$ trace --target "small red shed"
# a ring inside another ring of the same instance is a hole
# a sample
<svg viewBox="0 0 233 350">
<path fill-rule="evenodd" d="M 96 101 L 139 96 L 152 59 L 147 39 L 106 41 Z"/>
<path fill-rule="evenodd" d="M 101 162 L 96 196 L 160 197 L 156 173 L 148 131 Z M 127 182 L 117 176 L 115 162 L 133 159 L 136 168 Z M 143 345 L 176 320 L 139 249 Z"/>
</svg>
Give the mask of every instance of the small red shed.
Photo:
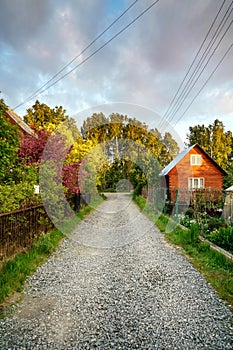
<svg viewBox="0 0 233 350">
<path fill-rule="evenodd" d="M 185 194 L 189 197 L 190 192 L 197 189 L 201 189 L 218 190 L 222 191 L 223 187 L 223 177 L 228 174 L 198 145 L 198 144 L 195 144 L 181 152 L 176 158 L 164 168 L 160 174 L 165 181 L 168 191 L 169 201 L 176 202 L 176 192 L 179 191 L 183 198 L 179 194 L 179 200 L 187 201 L 188 198 L 185 198 Z"/>
</svg>

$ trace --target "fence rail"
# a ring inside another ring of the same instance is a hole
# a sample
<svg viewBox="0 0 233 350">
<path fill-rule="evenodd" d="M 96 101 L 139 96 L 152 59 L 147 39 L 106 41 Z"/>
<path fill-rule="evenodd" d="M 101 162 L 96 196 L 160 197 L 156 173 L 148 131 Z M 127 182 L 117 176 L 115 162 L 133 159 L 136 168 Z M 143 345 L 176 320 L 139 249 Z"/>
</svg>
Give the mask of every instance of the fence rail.
<svg viewBox="0 0 233 350">
<path fill-rule="evenodd" d="M 10 256 L 17 252 L 24 251 L 27 247 L 31 246 L 35 237 L 40 236 L 44 232 L 46 233 L 53 228 L 53 225 L 48 217 L 46 212 L 42 204 L 33 207 L 19 210 L 12 212 L 0 214 L 0 260 Z"/>
<path fill-rule="evenodd" d="M 0 214 L 0 261 L 6 258 L 11 256 L 16 253 L 23 251 L 27 248 L 31 246 L 35 238 L 40 236 L 43 232 L 46 233 L 50 231 L 54 226 L 47 214 L 42 204 L 28 208 Z M 69 199 L 69 203 L 72 209 L 76 212 L 80 210 L 80 208 L 90 203 L 91 199 L 91 193 L 86 193 L 84 194 L 79 194 L 70 198 Z"/>
</svg>

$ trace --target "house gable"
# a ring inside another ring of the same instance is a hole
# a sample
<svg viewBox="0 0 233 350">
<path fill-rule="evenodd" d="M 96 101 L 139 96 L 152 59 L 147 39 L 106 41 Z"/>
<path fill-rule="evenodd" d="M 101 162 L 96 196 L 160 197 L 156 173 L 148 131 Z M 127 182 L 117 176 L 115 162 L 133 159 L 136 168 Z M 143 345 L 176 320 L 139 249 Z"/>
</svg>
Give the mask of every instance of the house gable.
<svg viewBox="0 0 233 350">
<path fill-rule="evenodd" d="M 227 175 L 225 171 L 198 145 L 197 144 L 190 147 L 175 158 L 161 173 L 161 175 L 165 176 L 168 188 L 173 188 L 186 189 L 190 187 L 190 185 L 195 183 L 198 187 L 210 188 L 215 189 L 222 189 L 223 180 L 223 176 Z M 194 162 L 197 165 L 192 165 L 190 159 L 193 156 Z M 201 163 L 199 166 L 199 157 L 194 156 L 201 156 Z"/>
</svg>

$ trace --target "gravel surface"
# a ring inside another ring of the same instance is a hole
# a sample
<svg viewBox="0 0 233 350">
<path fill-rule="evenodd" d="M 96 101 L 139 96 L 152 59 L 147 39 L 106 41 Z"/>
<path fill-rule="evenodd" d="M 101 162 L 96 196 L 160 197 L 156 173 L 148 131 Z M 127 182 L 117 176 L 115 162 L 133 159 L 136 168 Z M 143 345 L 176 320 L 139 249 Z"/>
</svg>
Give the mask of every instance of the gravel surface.
<svg viewBox="0 0 233 350">
<path fill-rule="evenodd" d="M 110 197 L 99 208 L 80 223 L 73 235 L 65 239 L 57 250 L 49 259 L 26 283 L 23 299 L 6 318 L 0 320 L 0 349 L 165 349 L 233 349 L 233 339 L 232 316 L 230 312 L 221 302 L 214 291 L 205 280 L 177 251 L 164 240 L 163 236 L 126 196 L 120 195 Z"/>
</svg>

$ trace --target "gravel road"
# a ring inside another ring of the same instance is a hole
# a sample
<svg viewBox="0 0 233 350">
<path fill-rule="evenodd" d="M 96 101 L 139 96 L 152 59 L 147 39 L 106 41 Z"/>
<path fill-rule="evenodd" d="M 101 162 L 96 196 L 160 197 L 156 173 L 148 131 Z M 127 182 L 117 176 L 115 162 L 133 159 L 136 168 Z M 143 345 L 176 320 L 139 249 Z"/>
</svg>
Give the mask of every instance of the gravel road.
<svg viewBox="0 0 233 350">
<path fill-rule="evenodd" d="M 165 241 L 162 234 L 158 230 L 138 209 L 128 196 L 121 195 L 111 195 L 100 207 L 81 222 L 72 236 L 63 240 L 60 246 L 44 265 L 26 282 L 23 299 L 6 318 L 0 320 L 0 349 L 137 349 L 219 349 L 233 349 L 232 315 L 219 299 L 214 291 L 201 275 L 186 261 L 184 257 Z"/>
</svg>

